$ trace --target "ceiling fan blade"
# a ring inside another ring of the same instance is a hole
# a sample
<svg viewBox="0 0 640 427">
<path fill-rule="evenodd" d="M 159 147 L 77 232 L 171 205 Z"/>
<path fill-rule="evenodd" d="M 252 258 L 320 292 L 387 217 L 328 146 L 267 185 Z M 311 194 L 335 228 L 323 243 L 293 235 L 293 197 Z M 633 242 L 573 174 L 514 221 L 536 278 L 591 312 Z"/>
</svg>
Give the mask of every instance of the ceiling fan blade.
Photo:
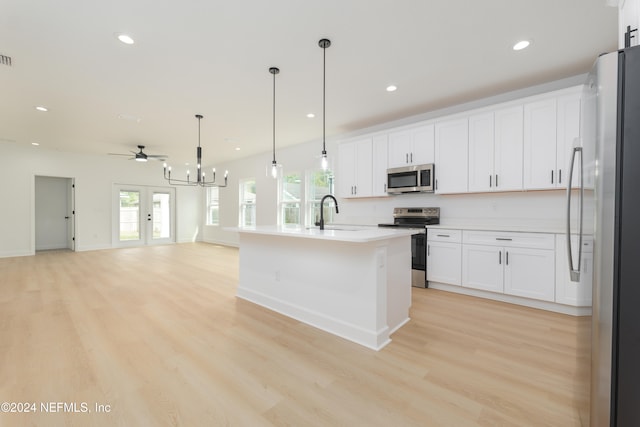
<svg viewBox="0 0 640 427">
<path fill-rule="evenodd" d="M 108 155 L 119 156 L 131 156 L 131 154 L 115 153 L 107 153 Z"/>
</svg>

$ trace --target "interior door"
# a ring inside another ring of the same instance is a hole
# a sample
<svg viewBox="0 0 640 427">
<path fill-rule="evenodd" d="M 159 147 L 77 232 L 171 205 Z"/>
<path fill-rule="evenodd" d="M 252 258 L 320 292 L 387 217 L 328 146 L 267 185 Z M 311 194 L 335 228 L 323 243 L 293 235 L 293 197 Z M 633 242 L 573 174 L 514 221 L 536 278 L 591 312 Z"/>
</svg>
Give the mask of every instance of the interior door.
<svg viewBox="0 0 640 427">
<path fill-rule="evenodd" d="M 168 243 L 175 242 L 175 189 L 168 188 L 122 185 L 117 184 L 114 189 L 114 218 L 113 233 L 116 246 L 136 246 Z"/>
<path fill-rule="evenodd" d="M 74 250 L 74 216 L 73 197 L 74 187 L 72 178 L 41 176 L 36 176 L 34 193 L 35 203 L 35 251 L 45 250 L 69 249 Z"/>
</svg>

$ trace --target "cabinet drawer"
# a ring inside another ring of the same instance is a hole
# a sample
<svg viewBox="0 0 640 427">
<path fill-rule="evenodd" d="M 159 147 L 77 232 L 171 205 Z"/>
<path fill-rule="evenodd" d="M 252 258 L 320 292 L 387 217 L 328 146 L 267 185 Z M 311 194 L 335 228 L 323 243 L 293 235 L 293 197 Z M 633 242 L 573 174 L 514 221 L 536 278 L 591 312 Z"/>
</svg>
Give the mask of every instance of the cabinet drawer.
<svg viewBox="0 0 640 427">
<path fill-rule="evenodd" d="M 432 228 L 427 228 L 427 241 L 440 241 L 445 242 L 460 243 L 462 240 L 462 234 L 461 230 L 450 229 Z"/>
<path fill-rule="evenodd" d="M 487 231 L 476 231 L 464 230 L 462 233 L 462 241 L 466 244 L 470 244 L 491 245 L 505 247 L 515 247 L 541 249 L 555 249 L 555 239 L 553 234 L 545 233 L 530 233 Z"/>
</svg>

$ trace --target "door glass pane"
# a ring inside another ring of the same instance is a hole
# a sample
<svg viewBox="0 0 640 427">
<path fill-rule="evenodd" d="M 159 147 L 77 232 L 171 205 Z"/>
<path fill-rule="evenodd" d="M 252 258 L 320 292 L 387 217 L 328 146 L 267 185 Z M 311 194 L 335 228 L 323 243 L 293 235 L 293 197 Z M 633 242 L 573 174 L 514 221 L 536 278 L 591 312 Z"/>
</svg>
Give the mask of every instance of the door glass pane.
<svg viewBox="0 0 640 427">
<path fill-rule="evenodd" d="M 152 237 L 153 239 L 168 238 L 170 237 L 170 194 L 166 193 L 153 193 L 153 198 L 152 202 L 153 206 L 153 228 Z"/>
<path fill-rule="evenodd" d="M 120 194 L 119 237 L 120 241 L 140 240 L 140 231 L 139 227 L 140 221 L 140 193 L 137 191 L 122 191 L 121 189 Z"/>
</svg>

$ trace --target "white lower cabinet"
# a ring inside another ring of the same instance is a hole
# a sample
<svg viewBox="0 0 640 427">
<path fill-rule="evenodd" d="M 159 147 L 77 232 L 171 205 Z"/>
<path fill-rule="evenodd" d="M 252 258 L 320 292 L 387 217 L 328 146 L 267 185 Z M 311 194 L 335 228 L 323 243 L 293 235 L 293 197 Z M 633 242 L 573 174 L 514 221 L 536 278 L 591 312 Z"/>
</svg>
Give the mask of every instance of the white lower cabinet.
<svg viewBox="0 0 640 427">
<path fill-rule="evenodd" d="M 504 293 L 517 296 L 548 301 L 554 301 L 555 297 L 555 251 L 551 250 L 532 249 L 522 248 L 505 248 L 504 277 Z"/>
<path fill-rule="evenodd" d="M 427 229 L 427 281 L 430 281 L 460 286 L 461 284 L 462 255 L 461 246 L 461 234 L 460 230 L 433 229 Z"/>
<path fill-rule="evenodd" d="M 556 279 L 555 302 L 568 305 L 582 307 L 590 307 L 592 304 L 592 285 L 593 263 L 593 240 L 592 236 L 584 236 L 582 244 L 582 256 L 580 268 L 580 282 L 573 282 L 570 278 L 567 251 L 566 236 L 558 234 L 556 238 Z M 578 256 L 578 237 L 572 234 L 571 239 L 573 258 L 575 263 L 574 268 L 577 268 Z"/>
<path fill-rule="evenodd" d="M 463 275 L 462 286 L 471 288 L 503 293 L 504 273 L 502 259 L 503 249 L 499 247 L 478 245 L 463 245 Z"/>
<path fill-rule="evenodd" d="M 465 287 L 547 301 L 554 301 L 555 283 L 555 243 L 553 235 L 541 233 L 518 233 L 471 231 L 463 231 L 462 258 L 462 286 Z"/>
</svg>

